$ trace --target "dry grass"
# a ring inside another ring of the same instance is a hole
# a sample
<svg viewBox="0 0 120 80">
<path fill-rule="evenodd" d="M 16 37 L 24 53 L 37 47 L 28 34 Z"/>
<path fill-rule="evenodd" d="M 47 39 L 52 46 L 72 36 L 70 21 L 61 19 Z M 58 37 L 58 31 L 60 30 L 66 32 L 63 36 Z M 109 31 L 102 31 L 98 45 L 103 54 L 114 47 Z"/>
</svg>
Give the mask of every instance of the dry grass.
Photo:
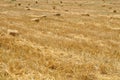
<svg viewBox="0 0 120 80">
<path fill-rule="evenodd" d="M 71 1 L 73 0 L 52 0 L 48 2 L 44 0 L 35 1 L 33 0 L 20 0 L 22 1 L 14 0 L 1 0 L 0 3 L 0 80 L 120 80 L 120 22 L 120 10 L 119 1 L 109 0 L 77 0 Z M 8 34 L 8 30 L 18 31 L 19 35 L 15 36 Z M 26 7 L 30 9 L 28 11 Z"/>
</svg>

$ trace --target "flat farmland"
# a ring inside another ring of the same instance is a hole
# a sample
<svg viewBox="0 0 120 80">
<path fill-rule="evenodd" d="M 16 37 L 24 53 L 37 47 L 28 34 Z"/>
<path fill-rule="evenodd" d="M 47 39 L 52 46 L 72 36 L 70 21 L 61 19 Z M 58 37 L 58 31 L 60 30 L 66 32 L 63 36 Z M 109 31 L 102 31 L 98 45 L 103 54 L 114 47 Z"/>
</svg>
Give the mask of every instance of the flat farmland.
<svg viewBox="0 0 120 80">
<path fill-rule="evenodd" d="M 0 80 L 120 80 L 120 0 L 0 0 Z"/>
</svg>

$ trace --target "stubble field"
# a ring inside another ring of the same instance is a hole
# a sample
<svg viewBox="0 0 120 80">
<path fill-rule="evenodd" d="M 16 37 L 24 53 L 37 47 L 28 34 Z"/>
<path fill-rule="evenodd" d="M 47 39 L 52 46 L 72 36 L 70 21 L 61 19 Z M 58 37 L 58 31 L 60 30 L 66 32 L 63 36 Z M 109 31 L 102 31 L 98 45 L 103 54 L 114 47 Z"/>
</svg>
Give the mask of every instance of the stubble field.
<svg viewBox="0 0 120 80">
<path fill-rule="evenodd" d="M 39 1 L 31 0 L 0 0 L 0 80 L 120 80 L 120 0 L 37 0 Z"/>
</svg>

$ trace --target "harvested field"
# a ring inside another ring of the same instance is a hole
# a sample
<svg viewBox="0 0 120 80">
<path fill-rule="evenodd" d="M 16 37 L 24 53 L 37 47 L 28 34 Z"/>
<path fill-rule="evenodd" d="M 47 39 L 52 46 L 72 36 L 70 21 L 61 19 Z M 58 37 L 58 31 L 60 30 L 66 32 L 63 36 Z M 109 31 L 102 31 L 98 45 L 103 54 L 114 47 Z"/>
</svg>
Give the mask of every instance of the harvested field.
<svg viewBox="0 0 120 80">
<path fill-rule="evenodd" d="M 0 0 L 0 80 L 120 80 L 120 0 Z"/>
</svg>

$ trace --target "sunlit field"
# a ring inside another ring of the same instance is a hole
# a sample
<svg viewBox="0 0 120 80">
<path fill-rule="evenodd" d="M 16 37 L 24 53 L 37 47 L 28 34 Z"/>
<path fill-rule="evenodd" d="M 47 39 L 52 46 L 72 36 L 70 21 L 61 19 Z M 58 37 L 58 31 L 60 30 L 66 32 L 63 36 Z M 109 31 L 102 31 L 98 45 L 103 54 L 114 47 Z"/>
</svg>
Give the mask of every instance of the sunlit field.
<svg viewBox="0 0 120 80">
<path fill-rule="evenodd" d="M 120 0 L 0 0 L 0 80 L 120 80 Z"/>
</svg>

